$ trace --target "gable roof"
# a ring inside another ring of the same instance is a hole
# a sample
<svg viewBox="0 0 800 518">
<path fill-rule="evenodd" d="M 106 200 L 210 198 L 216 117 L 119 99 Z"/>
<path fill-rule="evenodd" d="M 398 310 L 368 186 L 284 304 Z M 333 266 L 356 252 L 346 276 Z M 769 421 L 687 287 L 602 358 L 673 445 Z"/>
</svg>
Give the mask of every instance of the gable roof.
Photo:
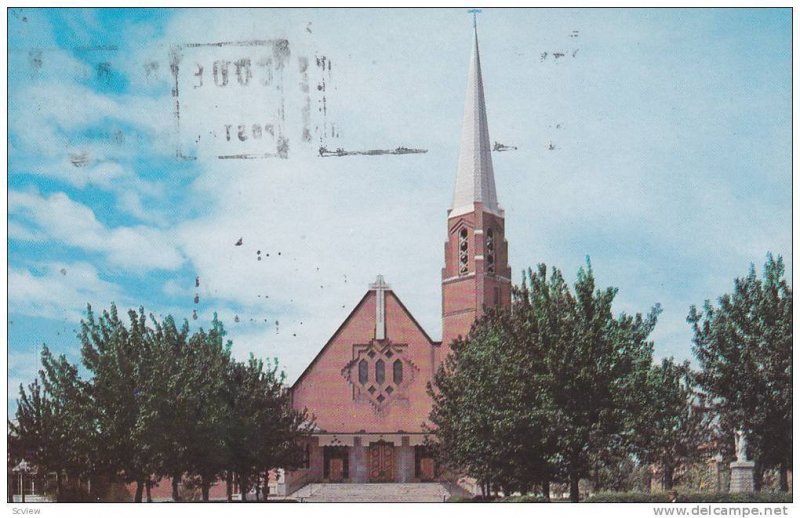
<svg viewBox="0 0 800 518">
<path fill-rule="evenodd" d="M 324 353 L 331 345 L 336 338 L 358 311 L 365 302 L 369 296 L 374 290 L 370 289 L 364 295 L 316 355 L 292 385 L 291 391 L 297 386 L 311 370 Z M 408 316 L 427 341 L 433 346 L 438 346 L 442 342 L 435 342 L 430 337 L 392 289 L 387 289 L 386 292 L 392 294 L 403 312 Z"/>
</svg>

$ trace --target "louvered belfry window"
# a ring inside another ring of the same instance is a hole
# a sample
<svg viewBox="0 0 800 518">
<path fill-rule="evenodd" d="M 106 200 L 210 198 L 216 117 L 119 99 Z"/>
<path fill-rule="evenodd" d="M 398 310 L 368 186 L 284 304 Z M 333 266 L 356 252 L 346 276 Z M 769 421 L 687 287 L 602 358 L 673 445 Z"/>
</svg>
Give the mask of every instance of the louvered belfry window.
<svg viewBox="0 0 800 518">
<path fill-rule="evenodd" d="M 463 227 L 459 233 L 459 275 L 463 275 L 468 273 L 468 254 L 469 250 L 468 237 L 468 230 Z"/>
<path fill-rule="evenodd" d="M 488 229 L 486 235 L 486 257 L 487 271 L 490 275 L 495 273 L 495 244 L 494 233 L 492 229 Z"/>
</svg>

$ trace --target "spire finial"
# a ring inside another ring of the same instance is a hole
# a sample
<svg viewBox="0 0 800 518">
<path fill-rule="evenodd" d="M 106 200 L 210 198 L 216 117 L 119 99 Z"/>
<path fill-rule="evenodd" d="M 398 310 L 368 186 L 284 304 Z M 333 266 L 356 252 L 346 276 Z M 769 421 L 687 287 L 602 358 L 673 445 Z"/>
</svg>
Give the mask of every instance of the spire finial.
<svg viewBox="0 0 800 518">
<path fill-rule="evenodd" d="M 482 12 L 482 10 L 480 9 L 475 8 L 473 9 L 468 10 L 468 13 L 471 13 L 473 16 L 473 27 L 476 32 L 477 28 L 477 14 Z"/>
</svg>

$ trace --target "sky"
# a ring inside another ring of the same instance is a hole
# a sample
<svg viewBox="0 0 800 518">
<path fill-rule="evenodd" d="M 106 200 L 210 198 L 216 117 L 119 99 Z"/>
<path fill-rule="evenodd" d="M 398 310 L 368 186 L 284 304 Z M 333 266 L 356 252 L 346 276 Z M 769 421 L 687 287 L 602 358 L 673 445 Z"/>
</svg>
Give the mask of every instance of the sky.
<svg viewBox="0 0 800 518">
<path fill-rule="evenodd" d="M 19 385 L 35 378 L 42 344 L 78 363 L 80 346 L 75 334 L 88 303 L 98 312 L 112 304 L 188 320 L 193 329 L 208 327 L 215 311 L 225 324 L 236 357 L 278 358 L 291 383 L 303 371 L 380 273 L 434 340 L 441 336 L 441 281 L 447 212 L 453 193 L 472 35 L 472 18 L 462 9 L 10 9 L 8 17 L 8 399 L 12 415 Z M 784 257 L 791 280 L 791 10 L 785 9 L 485 9 L 477 18 L 491 141 L 517 148 L 493 153 L 498 198 L 504 209 L 514 283 L 539 262 L 560 268 L 571 281 L 589 256 L 599 285 L 618 287 L 615 312 L 646 312 L 658 302 L 664 309 L 653 335 L 656 356 L 691 360 L 692 332 L 685 320 L 690 307 L 732 291 L 733 279 L 763 265 L 768 252 Z M 424 149 L 427 153 L 320 156 L 320 148 L 350 151 Z"/>
</svg>

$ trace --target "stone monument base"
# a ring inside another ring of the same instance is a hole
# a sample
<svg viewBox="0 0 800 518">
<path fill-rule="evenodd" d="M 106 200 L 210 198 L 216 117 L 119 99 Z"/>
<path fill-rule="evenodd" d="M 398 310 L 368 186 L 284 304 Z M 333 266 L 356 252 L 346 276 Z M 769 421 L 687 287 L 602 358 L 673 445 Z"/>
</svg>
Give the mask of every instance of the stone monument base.
<svg viewBox="0 0 800 518">
<path fill-rule="evenodd" d="M 730 463 L 731 476 L 730 474 L 730 493 L 743 493 L 754 492 L 753 481 L 754 461 L 738 461 Z"/>
</svg>

